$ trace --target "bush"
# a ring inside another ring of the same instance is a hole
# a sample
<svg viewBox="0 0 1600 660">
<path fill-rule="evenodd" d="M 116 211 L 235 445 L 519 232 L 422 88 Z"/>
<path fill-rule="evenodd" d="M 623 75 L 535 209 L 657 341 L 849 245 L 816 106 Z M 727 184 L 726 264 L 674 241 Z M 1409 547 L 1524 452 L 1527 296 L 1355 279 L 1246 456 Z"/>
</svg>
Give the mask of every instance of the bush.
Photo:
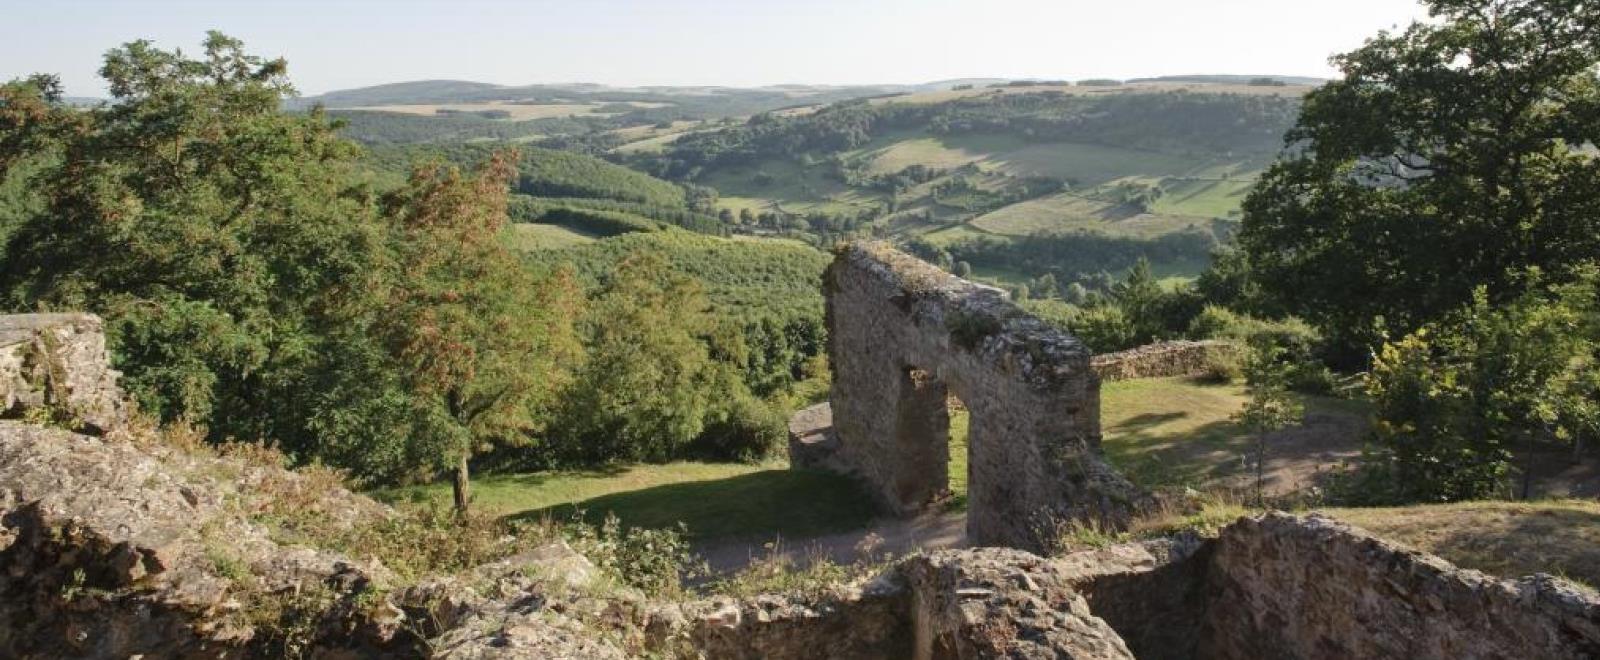
<svg viewBox="0 0 1600 660">
<path fill-rule="evenodd" d="M 582 521 L 582 512 L 577 512 L 564 531 L 573 548 L 611 576 L 625 584 L 653 596 L 681 596 L 684 579 L 695 577 L 704 570 L 703 563 L 694 556 L 686 539 L 687 529 L 681 526 L 676 529 L 652 529 L 624 527 L 616 516 L 608 514 L 600 526 L 590 525 Z"/>
<path fill-rule="evenodd" d="M 1202 381 L 1219 384 L 1229 384 L 1244 376 L 1244 365 L 1242 357 L 1237 350 L 1212 350 L 1207 352 L 1204 368 L 1199 377 Z"/>
<path fill-rule="evenodd" d="M 1323 395 L 1332 394 L 1335 390 L 1337 383 L 1335 375 L 1326 365 L 1314 360 L 1309 360 L 1294 363 L 1288 373 L 1288 387 L 1295 391 L 1308 394 Z"/>
<path fill-rule="evenodd" d="M 1131 321 L 1119 306 L 1098 306 L 1082 310 L 1071 324 L 1071 331 L 1095 352 L 1110 352 L 1131 348 L 1138 344 L 1136 331 Z"/>
<path fill-rule="evenodd" d="M 694 452 L 709 459 L 755 462 L 777 455 L 787 446 L 788 431 L 787 424 L 788 415 L 780 408 L 750 396 L 739 396 L 733 400 L 719 418 L 711 423 L 694 444 Z"/>
<path fill-rule="evenodd" d="M 1259 350 L 1277 350 L 1282 352 L 1287 359 L 1297 362 L 1312 360 L 1318 353 L 1322 343 L 1321 335 L 1313 327 L 1297 318 L 1291 317 L 1279 320 L 1264 320 L 1245 315 L 1214 305 L 1206 305 L 1193 319 L 1189 326 L 1189 336 L 1196 339 L 1217 339 L 1234 341 Z"/>
</svg>

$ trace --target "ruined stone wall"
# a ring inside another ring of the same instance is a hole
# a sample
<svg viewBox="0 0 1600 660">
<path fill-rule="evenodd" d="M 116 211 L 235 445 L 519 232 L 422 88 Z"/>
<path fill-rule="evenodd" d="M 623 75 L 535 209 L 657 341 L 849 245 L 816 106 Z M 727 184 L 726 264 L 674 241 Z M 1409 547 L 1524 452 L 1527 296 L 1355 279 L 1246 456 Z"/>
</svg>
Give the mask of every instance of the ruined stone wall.
<svg viewBox="0 0 1600 660">
<path fill-rule="evenodd" d="M 1547 575 L 1506 581 L 1456 567 L 1438 557 L 1405 549 L 1328 518 L 1271 514 L 1234 523 L 1220 535 L 1209 567 L 1207 589 L 1211 599 L 1200 641 L 1199 658 L 1573 658 L 1600 657 L 1600 599 Z"/>
<path fill-rule="evenodd" d="M 1093 370 L 1104 380 L 1117 380 L 1198 375 L 1207 371 L 1213 358 L 1237 353 L 1238 349 L 1234 344 L 1223 341 L 1210 340 L 1206 341 L 1177 341 L 1161 342 L 1119 352 L 1095 355 L 1091 364 Z"/>
<path fill-rule="evenodd" d="M 75 418 L 90 431 L 101 432 L 120 424 L 126 415 L 122 394 L 117 384 L 119 373 L 111 369 L 100 318 L 87 314 L 22 314 L 0 316 L 0 411 L 9 416 L 21 416 L 28 412 L 52 407 Z"/>
<path fill-rule="evenodd" d="M 968 536 L 973 543 L 1036 549 L 1043 546 L 1042 529 L 1051 520 L 1090 519 L 1117 525 L 1143 495 L 1102 460 L 1099 449 L 1099 380 L 1089 367 L 1090 353 L 1082 343 L 1019 309 L 1000 290 L 965 281 L 880 243 L 857 243 L 842 249 L 824 276 L 830 359 L 834 373 L 831 439 L 793 455 L 795 465 L 843 470 L 860 477 L 888 510 L 902 515 L 916 512 L 941 498 L 948 486 L 948 395 L 954 393 L 970 411 L 969 447 Z"/>
</svg>

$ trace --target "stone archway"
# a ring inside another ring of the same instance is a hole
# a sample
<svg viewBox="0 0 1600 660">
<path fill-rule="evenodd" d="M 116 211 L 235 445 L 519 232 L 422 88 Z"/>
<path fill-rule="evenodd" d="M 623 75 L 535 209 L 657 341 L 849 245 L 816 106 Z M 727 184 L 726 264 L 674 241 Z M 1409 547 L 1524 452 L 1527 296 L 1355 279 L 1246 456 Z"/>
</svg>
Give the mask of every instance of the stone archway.
<svg viewBox="0 0 1600 660">
<path fill-rule="evenodd" d="M 1075 519 L 1122 525 L 1143 494 L 1102 460 L 1099 448 L 1099 379 L 1090 368 L 1090 351 L 1074 338 L 1019 310 L 1000 290 L 965 281 L 881 243 L 858 243 L 842 248 L 824 278 L 830 358 L 835 378 L 828 412 L 807 411 L 808 415 L 832 415 L 828 433 L 800 437 L 791 443 L 791 463 L 798 467 L 822 467 L 858 476 L 886 509 L 898 515 L 915 514 L 936 500 L 948 482 L 948 395 L 954 393 L 969 410 L 968 538 L 974 543 L 1038 550 L 1045 546 L 1044 530 L 1051 522 Z"/>
</svg>

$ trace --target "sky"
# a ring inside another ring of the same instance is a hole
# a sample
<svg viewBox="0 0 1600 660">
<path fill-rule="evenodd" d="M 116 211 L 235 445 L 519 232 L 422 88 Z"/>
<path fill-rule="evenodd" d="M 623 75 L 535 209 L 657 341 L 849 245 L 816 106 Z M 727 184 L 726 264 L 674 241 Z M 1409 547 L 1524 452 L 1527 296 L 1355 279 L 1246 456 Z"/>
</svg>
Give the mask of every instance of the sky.
<svg viewBox="0 0 1600 660">
<path fill-rule="evenodd" d="M 538 0 L 0 0 L 0 81 L 42 71 L 61 75 L 69 95 L 102 96 L 106 91 L 96 72 L 105 50 L 138 38 L 195 53 L 206 30 L 217 29 L 243 40 L 253 54 L 288 58 L 292 81 L 303 94 L 410 80 L 459 79 L 510 85 L 589 82 L 621 86 L 917 83 L 965 77 L 1072 79 L 1215 73 L 1335 76 L 1328 56 L 1360 46 L 1365 38 L 1427 16 L 1413 0 L 570 0 L 561 3 Z"/>
</svg>

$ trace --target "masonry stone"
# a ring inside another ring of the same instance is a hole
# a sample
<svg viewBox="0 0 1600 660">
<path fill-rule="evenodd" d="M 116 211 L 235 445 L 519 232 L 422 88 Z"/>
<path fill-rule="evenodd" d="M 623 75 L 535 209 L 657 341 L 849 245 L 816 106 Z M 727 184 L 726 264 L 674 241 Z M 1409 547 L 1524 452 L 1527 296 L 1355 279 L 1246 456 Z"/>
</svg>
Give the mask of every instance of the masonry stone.
<svg viewBox="0 0 1600 660">
<path fill-rule="evenodd" d="M 1115 526 L 1125 522 L 1145 496 L 1104 461 L 1100 452 L 1099 379 L 1090 366 L 1090 350 L 1075 338 L 1020 310 L 1001 290 L 962 280 L 880 242 L 859 242 L 842 248 L 824 276 L 830 359 L 835 376 L 830 402 L 831 430 L 792 441 L 792 464 L 855 474 L 889 512 L 907 516 L 936 505 L 948 494 L 949 397 L 954 394 L 970 412 L 968 439 L 968 537 L 975 544 L 1041 549 L 1052 526 L 1071 519 Z"/>
</svg>

